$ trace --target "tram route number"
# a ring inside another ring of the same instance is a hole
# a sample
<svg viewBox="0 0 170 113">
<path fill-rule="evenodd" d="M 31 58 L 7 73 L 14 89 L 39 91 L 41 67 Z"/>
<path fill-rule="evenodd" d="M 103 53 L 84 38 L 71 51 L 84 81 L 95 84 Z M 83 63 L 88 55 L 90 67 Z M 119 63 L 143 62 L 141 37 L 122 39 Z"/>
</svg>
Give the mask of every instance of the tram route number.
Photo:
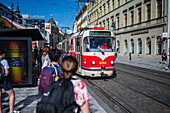
<svg viewBox="0 0 170 113">
<path fill-rule="evenodd" d="M 99 64 L 107 64 L 107 62 L 99 62 Z"/>
</svg>

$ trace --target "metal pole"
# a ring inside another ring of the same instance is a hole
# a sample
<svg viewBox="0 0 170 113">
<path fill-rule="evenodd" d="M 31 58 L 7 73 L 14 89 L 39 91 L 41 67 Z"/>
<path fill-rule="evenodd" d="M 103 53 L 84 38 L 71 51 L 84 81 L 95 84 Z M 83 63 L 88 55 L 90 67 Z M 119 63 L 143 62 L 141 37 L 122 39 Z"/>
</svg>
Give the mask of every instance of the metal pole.
<svg viewBox="0 0 170 113">
<path fill-rule="evenodd" d="M 116 28 L 115 30 L 115 51 L 116 49 Z"/>
<path fill-rule="evenodd" d="M 165 0 L 163 2 L 163 24 L 164 22 L 163 27 L 163 34 L 165 31 Z M 165 46 L 164 36 L 163 38 L 163 49 L 165 49 L 164 44 Z"/>
<path fill-rule="evenodd" d="M 170 55 L 170 5 L 170 1 L 168 0 L 167 0 L 168 4 L 167 10 L 168 8 L 167 17 L 168 17 L 167 19 L 167 23 L 168 31 L 167 29 L 168 33 L 168 51 L 169 51 L 168 55 Z M 170 56 L 169 57 L 169 62 L 168 66 L 170 69 Z"/>
</svg>

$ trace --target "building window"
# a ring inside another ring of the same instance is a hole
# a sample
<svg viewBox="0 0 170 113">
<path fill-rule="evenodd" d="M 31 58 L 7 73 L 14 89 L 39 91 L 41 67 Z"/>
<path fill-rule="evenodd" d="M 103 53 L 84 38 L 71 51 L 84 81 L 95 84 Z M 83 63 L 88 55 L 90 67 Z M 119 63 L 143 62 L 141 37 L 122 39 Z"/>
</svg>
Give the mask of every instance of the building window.
<svg viewBox="0 0 170 113">
<path fill-rule="evenodd" d="M 104 11 L 106 11 L 105 4 L 103 6 L 104 12 L 104 16 L 106 12 Z"/>
<path fill-rule="evenodd" d="M 125 0 L 125 3 L 127 3 L 127 0 Z"/>
<path fill-rule="evenodd" d="M 109 29 L 109 19 L 107 19 L 108 31 Z"/>
<path fill-rule="evenodd" d="M 119 30 L 119 17 L 117 17 L 117 27 Z"/>
<path fill-rule="evenodd" d="M 110 10 L 110 5 L 109 1 L 107 2 L 108 8 L 108 13 Z"/>
<path fill-rule="evenodd" d="M 114 10 L 114 0 L 112 0 L 112 6 Z"/>
<path fill-rule="evenodd" d="M 150 54 L 151 54 L 151 40 L 149 36 L 147 39 L 147 52 L 145 53 Z"/>
<path fill-rule="evenodd" d="M 138 40 L 138 53 L 141 54 L 142 54 L 142 41 L 140 37 Z"/>
<path fill-rule="evenodd" d="M 112 16 L 111 18 L 112 24 L 111 22 L 113 29 L 115 29 L 116 25 L 115 27 L 114 16 Z"/>
<path fill-rule="evenodd" d="M 134 11 L 131 11 L 131 25 L 135 24 L 134 23 Z"/>
<path fill-rule="evenodd" d="M 120 0 L 118 0 L 118 8 L 120 5 Z"/>
<path fill-rule="evenodd" d="M 105 21 L 103 21 L 103 25 L 105 29 Z"/>
<path fill-rule="evenodd" d="M 135 40 L 131 39 L 131 52 L 134 53 L 134 41 Z"/>
<path fill-rule="evenodd" d="M 127 40 L 125 40 L 125 53 L 127 53 L 127 49 L 128 45 L 127 44 Z"/>
<path fill-rule="evenodd" d="M 100 7 L 100 16 L 102 16 L 102 7 Z"/>
<path fill-rule="evenodd" d="M 162 47 L 163 42 L 161 37 L 159 35 L 157 38 L 157 54 L 160 55 L 161 55 Z"/>
<path fill-rule="evenodd" d="M 120 43 L 121 42 L 117 41 L 117 46 L 118 44 L 117 51 L 119 54 L 120 52 Z"/>
<path fill-rule="evenodd" d="M 99 22 L 100 27 L 101 26 L 101 22 Z"/>
<path fill-rule="evenodd" d="M 162 0 L 157 0 L 157 17 L 160 18 L 162 17 Z"/>
<path fill-rule="evenodd" d="M 151 4 L 148 4 L 147 7 L 147 21 L 150 21 L 151 17 Z"/>
<path fill-rule="evenodd" d="M 125 23 L 125 27 L 127 27 L 127 14 L 124 14 Z"/>
<path fill-rule="evenodd" d="M 138 23 L 141 23 L 141 8 L 138 8 Z"/>
</svg>

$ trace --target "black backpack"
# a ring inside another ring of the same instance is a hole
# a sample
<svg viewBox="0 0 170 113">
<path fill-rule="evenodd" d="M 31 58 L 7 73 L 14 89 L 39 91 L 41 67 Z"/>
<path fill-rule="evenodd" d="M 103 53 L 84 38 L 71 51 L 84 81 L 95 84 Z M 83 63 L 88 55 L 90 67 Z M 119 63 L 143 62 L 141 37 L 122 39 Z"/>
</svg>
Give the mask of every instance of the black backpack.
<svg viewBox="0 0 170 113">
<path fill-rule="evenodd" d="M 5 73 L 5 70 L 3 64 L 1 63 L 2 59 L 0 59 L 0 81 L 2 79 Z"/>
<path fill-rule="evenodd" d="M 75 101 L 74 96 L 74 90 L 73 85 L 71 81 L 72 80 L 61 80 L 63 81 L 59 81 L 55 82 L 48 86 L 47 87 L 44 92 L 40 102 L 37 103 L 36 112 L 37 113 L 74 113 L 74 105 Z"/>
</svg>

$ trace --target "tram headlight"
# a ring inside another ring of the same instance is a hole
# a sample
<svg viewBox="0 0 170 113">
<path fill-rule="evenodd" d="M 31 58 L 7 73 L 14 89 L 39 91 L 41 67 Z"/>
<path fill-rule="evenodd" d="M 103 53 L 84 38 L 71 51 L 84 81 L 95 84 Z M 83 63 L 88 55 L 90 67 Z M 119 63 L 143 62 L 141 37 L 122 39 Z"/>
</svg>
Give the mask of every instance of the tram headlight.
<svg viewBox="0 0 170 113">
<path fill-rule="evenodd" d="M 95 65 L 96 64 L 95 61 L 92 61 L 92 65 Z"/>
<path fill-rule="evenodd" d="M 113 65 L 115 63 L 112 61 L 110 61 L 110 64 Z"/>
</svg>

